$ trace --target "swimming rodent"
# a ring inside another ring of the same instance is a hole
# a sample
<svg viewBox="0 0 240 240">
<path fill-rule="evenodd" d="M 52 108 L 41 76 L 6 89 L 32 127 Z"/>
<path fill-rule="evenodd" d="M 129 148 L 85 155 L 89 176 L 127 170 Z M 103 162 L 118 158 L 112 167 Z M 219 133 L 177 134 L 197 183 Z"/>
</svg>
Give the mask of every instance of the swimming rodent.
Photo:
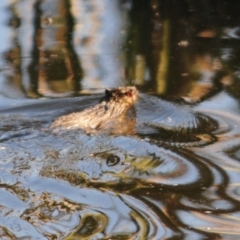
<svg viewBox="0 0 240 240">
<path fill-rule="evenodd" d="M 121 87 L 110 89 L 105 89 L 105 95 L 98 104 L 92 107 L 86 109 L 80 112 L 72 113 L 68 115 L 62 116 L 58 118 L 51 124 L 51 128 L 54 129 L 54 132 L 65 129 L 69 130 L 82 129 L 89 133 L 93 133 L 99 131 L 99 130 L 117 134 L 126 133 L 130 133 L 134 131 L 135 119 L 135 110 L 134 105 L 137 100 L 138 96 L 138 92 L 135 87 L 131 86 L 132 87 Z"/>
<path fill-rule="evenodd" d="M 144 94 L 140 95 L 135 87 L 131 86 L 132 87 L 120 87 L 112 89 L 106 89 L 105 96 L 101 99 L 99 103 L 92 107 L 86 109 L 82 111 L 59 117 L 50 126 L 54 133 L 57 133 L 62 130 L 76 130 L 81 129 L 88 133 L 126 134 L 132 134 L 144 137 L 156 138 L 161 142 L 161 138 L 165 142 L 183 142 L 188 144 L 192 142 L 197 145 L 200 140 L 203 144 L 215 141 L 215 137 L 210 134 L 217 128 L 218 124 L 212 119 L 206 115 L 195 111 L 189 106 L 185 104 L 171 102 L 152 96 Z M 138 97 L 140 99 L 136 105 Z"/>
</svg>

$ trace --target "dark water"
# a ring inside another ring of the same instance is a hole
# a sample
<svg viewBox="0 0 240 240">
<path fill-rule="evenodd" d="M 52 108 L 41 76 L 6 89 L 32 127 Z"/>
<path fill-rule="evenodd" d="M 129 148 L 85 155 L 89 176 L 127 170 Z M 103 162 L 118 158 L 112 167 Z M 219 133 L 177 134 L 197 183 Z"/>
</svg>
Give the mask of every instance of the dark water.
<svg viewBox="0 0 240 240">
<path fill-rule="evenodd" d="M 0 239 L 7 239 L 207 239 L 239 239 L 240 231 L 240 147 L 239 66 L 240 22 L 238 1 L 197 1 L 142 1 L 138 0 L 126 1 L 97 0 L 93 1 L 74 0 L 16 1 L 6 1 L 0 1 L 0 158 Z M 76 111 L 80 111 L 97 103 L 101 97 L 104 88 L 134 84 L 142 93 L 136 107 L 137 134 L 108 135 L 104 134 L 87 134 L 83 131 L 64 131 L 56 133 L 49 129 L 49 125 L 56 117 Z M 202 125 L 191 116 L 202 117 Z M 152 95 L 159 95 L 166 100 L 160 100 Z M 193 124 L 199 124 L 196 130 Z"/>
</svg>

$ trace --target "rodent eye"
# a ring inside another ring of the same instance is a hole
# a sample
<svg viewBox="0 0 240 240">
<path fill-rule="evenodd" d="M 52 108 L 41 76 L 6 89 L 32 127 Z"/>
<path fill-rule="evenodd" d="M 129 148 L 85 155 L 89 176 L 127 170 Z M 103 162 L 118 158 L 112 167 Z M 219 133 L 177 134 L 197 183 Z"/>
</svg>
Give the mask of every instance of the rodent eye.
<svg viewBox="0 0 240 240">
<path fill-rule="evenodd" d="M 111 166 L 115 166 L 116 165 L 120 162 L 120 158 L 119 157 L 115 155 L 112 155 L 108 157 L 106 161 L 107 165 L 111 167 Z"/>
<path fill-rule="evenodd" d="M 125 95 L 129 97 L 132 97 L 132 90 L 130 90 L 126 92 Z"/>
</svg>

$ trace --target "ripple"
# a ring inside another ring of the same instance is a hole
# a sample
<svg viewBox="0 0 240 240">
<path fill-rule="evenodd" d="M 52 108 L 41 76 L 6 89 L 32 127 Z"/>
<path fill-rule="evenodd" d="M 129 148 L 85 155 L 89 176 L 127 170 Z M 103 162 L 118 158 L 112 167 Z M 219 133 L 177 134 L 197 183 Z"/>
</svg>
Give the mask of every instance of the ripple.
<svg viewBox="0 0 240 240">
<path fill-rule="evenodd" d="M 73 187 L 66 183 L 62 183 L 53 179 L 42 179 L 31 176 L 29 177 L 19 177 L 19 181 L 31 195 L 30 199 L 26 202 L 22 206 L 18 203 L 6 206 L 7 205 L 1 202 L 0 224 L 6 228 L 15 238 L 35 238 L 48 239 L 48 236 L 59 238 L 67 237 L 84 237 L 90 239 L 108 238 L 125 236 L 138 238 L 143 236 L 147 239 L 152 237 L 161 238 L 166 235 L 171 235 L 171 231 L 161 224 L 161 222 L 157 215 L 152 211 L 142 202 L 126 194 L 122 194 L 118 197 L 112 192 L 105 192 L 94 189 Z M 6 199 L 4 197 L 4 202 L 11 202 L 13 197 L 9 195 Z"/>
<path fill-rule="evenodd" d="M 184 224 L 192 228 L 200 230 L 202 232 L 220 234 L 224 234 L 224 238 L 227 239 L 235 239 L 235 237 L 239 236 L 240 232 L 239 227 L 239 221 L 236 222 L 234 218 L 233 220 L 229 215 L 223 215 L 205 214 L 198 212 L 194 212 L 178 211 L 178 215 L 181 219 Z"/>
<path fill-rule="evenodd" d="M 83 152 L 76 146 L 80 146 L 80 142 L 75 146 L 70 145 L 68 151 L 64 150 L 64 153 L 60 152 L 57 161 L 45 161 L 45 165 L 41 172 L 42 175 L 48 177 L 57 177 L 68 181 L 74 184 L 87 182 L 90 183 L 103 183 L 110 185 L 120 183 L 127 183 L 156 184 L 171 186 L 177 188 L 183 186 L 186 188 L 195 185 L 205 185 L 205 180 L 201 180 L 201 173 L 209 171 L 204 164 L 193 162 L 179 153 L 174 152 L 169 149 L 162 148 L 144 141 L 130 137 L 107 137 L 99 136 L 89 137 L 85 135 L 82 140 L 85 145 Z M 76 151 L 73 153 L 73 147 Z M 80 160 L 78 156 L 82 156 Z M 87 144 L 90 140 L 90 145 Z"/>
<path fill-rule="evenodd" d="M 231 28 L 224 28 L 223 30 L 223 34 L 222 38 L 225 39 L 240 39 L 240 27 L 235 27 Z"/>
<path fill-rule="evenodd" d="M 207 146 L 190 148 L 164 147 L 157 141 L 153 141 L 149 138 L 140 136 L 132 136 L 87 135 L 83 131 L 75 132 L 65 131 L 55 134 L 42 128 L 35 129 L 24 123 L 29 123 L 29 119 L 19 117 L 13 121 L 12 125 L 20 126 L 12 132 L 20 130 L 30 130 L 29 134 L 11 137 L 0 143 L 1 174 L 0 179 L 1 188 L 0 219 L 1 230 L 16 238 L 38 237 L 42 239 L 51 237 L 60 238 L 86 238 L 90 239 L 113 238 L 132 238 L 157 239 L 174 237 L 200 239 L 211 236 L 219 236 L 218 231 L 224 222 L 228 222 L 224 217 L 228 214 L 239 212 L 239 180 L 240 119 L 232 113 L 215 109 L 208 111 L 204 109 L 203 113 L 217 123 L 218 128 L 213 131 L 217 141 Z M 218 216 L 223 217 L 223 223 L 212 225 L 211 231 L 204 227 Z M 194 219 L 198 220 L 196 224 L 192 223 Z M 201 220 L 206 225 L 200 226 Z M 154 113 L 155 118 L 159 113 Z M 226 236 L 231 233 L 227 231 Z"/>
</svg>

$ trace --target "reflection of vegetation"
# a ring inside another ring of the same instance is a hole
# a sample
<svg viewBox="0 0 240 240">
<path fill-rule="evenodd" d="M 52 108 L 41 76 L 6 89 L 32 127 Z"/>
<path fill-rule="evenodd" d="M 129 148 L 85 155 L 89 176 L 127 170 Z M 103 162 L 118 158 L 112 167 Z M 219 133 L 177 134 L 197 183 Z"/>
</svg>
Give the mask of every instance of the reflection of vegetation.
<svg viewBox="0 0 240 240">
<path fill-rule="evenodd" d="M 159 94 L 165 93 L 166 87 L 167 76 L 168 72 L 169 62 L 169 58 L 170 50 L 169 52 L 170 36 L 170 24 L 169 20 L 165 20 L 163 23 L 163 34 L 162 45 L 163 47 L 161 52 L 160 53 L 160 58 L 159 65 L 157 69 L 156 84 L 157 85 L 156 92 Z"/>
<path fill-rule="evenodd" d="M 11 68 L 11 74 L 9 74 L 10 71 L 2 71 L 12 88 L 20 89 L 23 95 L 30 97 L 36 97 L 40 94 L 54 96 L 59 92 L 68 92 L 74 90 L 78 90 L 79 86 L 78 82 L 80 72 L 77 60 L 73 51 L 71 33 L 73 29 L 73 21 L 70 12 L 70 6 L 69 1 L 62 0 L 60 1 L 52 2 L 49 9 L 49 1 L 35 2 L 14 2 L 9 9 L 12 16 L 11 27 L 17 30 L 13 29 L 15 38 L 12 41 L 12 47 L 5 55 L 8 61 L 8 68 Z M 20 11 L 25 7 L 32 9 L 30 16 L 24 14 Z M 13 24 L 14 19 L 19 19 L 18 24 Z M 13 79 L 17 79 L 17 83 L 14 82 Z M 18 49 L 17 53 L 14 49 Z"/>
<path fill-rule="evenodd" d="M 95 236 L 98 234 L 101 234 L 106 228 L 108 224 L 108 220 L 109 220 L 106 215 L 99 213 L 100 214 L 93 213 L 92 214 L 88 214 L 84 215 L 80 222 L 79 226 L 77 226 L 73 232 L 66 238 L 64 239 L 68 240 L 72 240 L 79 239 L 86 240 Z"/>
<path fill-rule="evenodd" d="M 131 164 L 134 168 L 134 172 L 139 174 L 139 176 L 146 174 L 147 175 L 152 175 L 157 168 L 158 167 L 162 164 L 163 160 L 162 160 L 155 156 L 145 156 L 147 157 L 141 156 L 143 157 L 139 157 L 133 160 L 132 158 L 131 160 Z"/>
<path fill-rule="evenodd" d="M 60 92 L 78 91 L 79 87 L 78 81 L 80 72 L 78 62 L 74 53 L 72 43 L 71 44 L 72 38 L 69 32 L 73 31 L 73 20 L 70 11 L 70 5 L 68 1 L 62 0 L 55 3 L 56 7 L 50 17 L 47 12 L 41 11 L 41 15 L 39 16 L 40 24 L 37 31 L 37 48 L 39 52 L 39 62 L 40 66 L 38 80 L 38 91 L 45 95 L 57 93 Z M 42 8 L 47 8 L 47 4 L 38 5 Z M 52 44 L 48 42 L 52 40 Z"/>
<path fill-rule="evenodd" d="M 185 95 L 191 90 L 190 96 L 197 100 L 215 93 L 221 83 L 222 69 L 211 69 L 212 75 L 203 75 L 202 65 L 197 71 L 192 72 L 193 67 L 198 64 L 197 59 L 204 58 L 203 53 L 210 55 L 210 58 L 220 60 L 222 35 L 222 26 L 237 24 L 236 13 L 228 4 L 225 6 L 222 0 L 217 3 L 202 1 L 195 2 L 183 1 L 168 1 L 164 0 L 140 1 L 135 0 L 130 14 L 132 22 L 132 27 L 129 34 L 127 53 L 128 65 L 127 73 L 129 79 L 133 79 L 135 84 L 142 86 L 149 87 L 156 92 L 162 94 L 171 93 Z M 202 87 L 201 85 L 203 81 L 210 83 L 210 85 Z M 224 71 L 229 73 L 225 65 Z M 235 0 L 233 4 L 240 5 Z M 235 43 L 233 47 L 235 49 L 237 45 Z M 193 90 L 190 89 L 194 85 Z"/>
<path fill-rule="evenodd" d="M 150 37 L 151 32 L 149 14 L 150 16 L 151 12 L 149 1 L 139 1 L 135 0 L 133 3 L 133 7 L 130 12 L 131 26 L 129 29 L 129 37 L 126 44 L 126 49 L 127 79 L 133 81 L 132 84 L 143 85 L 145 81 L 146 73 L 149 69 L 149 61 L 151 61 L 151 46 L 150 42 L 151 36 Z"/>
<path fill-rule="evenodd" d="M 120 55 L 125 67 L 126 78 L 132 83 L 160 94 L 187 95 L 189 90 L 194 99 L 201 99 L 206 92 L 208 96 L 217 80 L 222 83 L 221 79 L 216 80 L 208 89 L 194 86 L 200 84 L 203 69 L 200 68 L 192 74 L 192 70 L 204 52 L 212 58 L 222 59 L 221 52 L 228 50 L 233 53 L 230 59 L 223 59 L 223 65 L 232 79 L 237 80 L 236 73 L 239 74 L 238 43 L 239 35 L 237 27 L 240 23 L 236 10 L 240 3 L 235 0 L 232 4 L 227 4 L 222 1 L 214 2 L 198 1 L 198 2 L 183 0 L 179 1 L 169 0 L 132 0 L 132 7 L 129 11 L 128 38 L 122 53 L 118 53 L 119 44 L 111 45 L 111 52 L 116 50 L 115 67 L 120 69 L 119 59 Z M 101 87 L 101 83 L 107 75 L 107 68 L 115 68 L 108 62 L 103 68 L 103 62 L 108 61 L 106 56 L 110 50 L 101 48 L 102 43 L 118 41 L 122 44 L 116 32 L 111 32 L 111 36 L 106 37 L 104 33 L 109 26 L 104 25 L 104 21 L 95 21 L 109 12 L 99 12 L 100 8 L 92 6 L 92 3 L 82 3 L 82 1 L 73 1 L 61 0 L 56 2 L 46 1 L 13 1 L 7 10 L 10 15 L 8 22 L 8 27 L 12 34 L 10 41 L 10 48 L 2 54 L 6 61 L 6 66 L 0 68 L 1 74 L 7 79 L 6 89 L 0 89 L 6 95 L 14 94 L 18 97 L 22 96 L 37 97 L 41 94 L 45 96 L 64 96 L 68 94 L 78 93 L 85 83 L 88 88 Z M 29 16 L 22 14 L 21 7 L 29 5 L 32 10 Z M 232 27 L 236 28 L 233 36 L 227 36 L 227 29 Z M 83 18 L 77 18 L 76 8 L 81 9 Z M 90 21 L 90 27 L 85 26 L 88 20 Z M 233 95 L 239 94 L 231 88 Z M 121 8 L 119 4 L 117 9 L 121 14 Z M 193 92 L 200 95 L 193 97 Z M 127 15 L 119 14 L 123 18 Z M 124 33 L 126 29 L 121 25 Z M 229 37 L 228 41 L 222 37 Z M 235 38 L 235 43 L 230 39 Z M 127 19 L 119 19 L 123 22 Z M 210 77 L 207 81 L 213 81 Z M 118 75 L 117 70 L 113 73 Z"/>
<path fill-rule="evenodd" d="M 58 178 L 68 182 L 75 186 L 78 186 L 86 183 L 87 181 L 87 174 L 86 174 L 82 172 L 71 171 L 62 169 L 54 169 L 54 171 L 52 166 L 50 167 L 46 167 L 42 169 L 40 173 L 41 175 L 41 176 L 53 178 Z"/>
</svg>

